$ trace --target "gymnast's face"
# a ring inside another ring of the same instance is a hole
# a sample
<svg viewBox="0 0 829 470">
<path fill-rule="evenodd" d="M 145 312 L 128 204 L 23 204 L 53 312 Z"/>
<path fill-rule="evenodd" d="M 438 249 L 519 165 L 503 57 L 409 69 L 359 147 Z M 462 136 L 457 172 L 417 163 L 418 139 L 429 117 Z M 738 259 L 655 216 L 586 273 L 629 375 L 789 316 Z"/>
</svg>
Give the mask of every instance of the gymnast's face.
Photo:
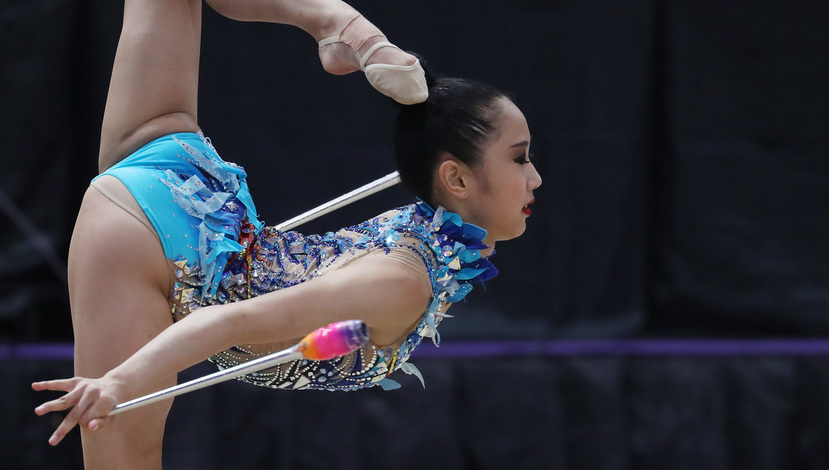
<svg viewBox="0 0 829 470">
<path fill-rule="evenodd" d="M 534 201 L 533 192 L 543 182 L 530 159 L 530 134 L 526 119 L 517 106 L 505 97 L 500 104 L 501 110 L 493 137 L 486 146 L 480 163 L 470 170 L 468 201 L 464 206 L 464 220 L 482 227 L 487 230 L 486 244 L 492 247 L 496 241 L 512 239 L 521 235 L 526 230 L 526 219 L 532 214 L 529 205 Z"/>
</svg>

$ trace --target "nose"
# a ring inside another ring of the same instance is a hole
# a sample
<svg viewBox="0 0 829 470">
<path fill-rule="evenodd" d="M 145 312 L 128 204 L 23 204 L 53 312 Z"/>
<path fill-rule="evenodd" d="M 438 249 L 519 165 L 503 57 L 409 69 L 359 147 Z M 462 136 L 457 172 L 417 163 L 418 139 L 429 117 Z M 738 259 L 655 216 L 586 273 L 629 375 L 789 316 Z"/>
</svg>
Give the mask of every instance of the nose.
<svg viewBox="0 0 829 470">
<path fill-rule="evenodd" d="M 528 185 L 531 191 L 532 190 L 536 189 L 541 186 L 542 182 L 542 178 L 533 164 L 529 164 L 531 172 L 528 179 Z"/>
</svg>

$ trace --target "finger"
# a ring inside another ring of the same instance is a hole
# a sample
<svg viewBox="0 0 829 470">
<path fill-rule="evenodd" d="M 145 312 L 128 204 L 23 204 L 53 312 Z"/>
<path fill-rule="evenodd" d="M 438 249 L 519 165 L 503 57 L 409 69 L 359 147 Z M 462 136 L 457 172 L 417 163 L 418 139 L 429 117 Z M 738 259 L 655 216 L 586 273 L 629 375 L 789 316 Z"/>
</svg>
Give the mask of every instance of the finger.
<svg viewBox="0 0 829 470">
<path fill-rule="evenodd" d="M 38 415 L 43 415 L 50 412 L 66 410 L 76 405 L 83 396 L 86 386 L 74 386 L 67 393 L 56 399 L 46 402 L 35 408 L 35 413 Z"/>
<path fill-rule="evenodd" d="M 35 408 L 35 413 L 39 416 L 52 412 L 66 410 L 76 405 L 76 401 L 71 394 L 67 394 L 59 398 L 46 402 Z"/>
<path fill-rule="evenodd" d="M 73 378 L 71 379 L 62 379 L 47 381 L 41 381 L 32 383 L 32 388 L 37 391 L 43 391 L 47 390 L 56 391 L 68 391 L 72 389 L 75 385 L 79 379 L 77 378 Z"/>
<path fill-rule="evenodd" d="M 73 428 L 77 425 L 77 420 L 78 414 L 70 412 L 64 419 L 58 427 L 50 437 L 48 441 L 50 445 L 55 446 L 59 444 L 68 433 Z"/>
<path fill-rule="evenodd" d="M 55 411 L 61 411 L 70 408 L 76 404 L 84 388 L 81 384 L 80 378 L 67 379 L 41 382 L 32 383 L 32 387 L 36 390 L 41 390 L 64 391 L 68 393 L 54 400 L 46 402 L 35 408 L 36 415 L 43 415 Z"/>
<path fill-rule="evenodd" d="M 49 440 L 50 445 L 54 446 L 61 442 L 66 435 L 77 425 L 78 425 L 81 418 L 86 412 L 89 407 L 93 404 L 95 400 L 94 396 L 90 396 L 87 394 L 83 394 L 79 400 L 70 400 L 73 401 L 77 401 L 77 403 L 66 416 L 53 434 Z M 67 398 L 70 394 L 65 395 Z"/>
<path fill-rule="evenodd" d="M 96 431 L 102 428 L 103 427 L 106 420 L 102 418 L 97 418 L 90 420 L 88 425 L 87 428 L 91 431 Z"/>
<path fill-rule="evenodd" d="M 95 431 L 101 428 L 107 420 L 106 419 L 109 413 L 114 407 L 114 402 L 104 396 L 101 396 L 88 407 L 80 419 L 79 425 L 82 426 L 91 431 Z"/>
</svg>

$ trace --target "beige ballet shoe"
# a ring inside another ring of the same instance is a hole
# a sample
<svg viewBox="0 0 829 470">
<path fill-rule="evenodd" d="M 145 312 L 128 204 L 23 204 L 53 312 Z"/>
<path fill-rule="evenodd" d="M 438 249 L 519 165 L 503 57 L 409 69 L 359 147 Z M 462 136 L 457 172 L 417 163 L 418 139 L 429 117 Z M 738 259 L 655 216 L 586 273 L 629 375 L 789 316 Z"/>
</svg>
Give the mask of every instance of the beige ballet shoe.
<svg viewBox="0 0 829 470">
<path fill-rule="evenodd" d="M 403 51 L 390 42 L 382 41 L 373 44 L 361 57 L 359 51 L 363 44 L 370 38 L 384 36 L 362 17 L 357 17 L 348 24 L 338 36 L 330 37 L 319 41 L 319 48 L 321 57 L 326 46 L 337 44 L 342 44 L 348 47 L 354 54 L 359 64 L 359 69 L 365 73 L 367 79 L 372 86 L 383 94 L 404 105 L 409 105 L 424 102 L 428 97 L 428 89 L 425 77 L 425 73 L 418 59 L 410 65 L 400 65 L 381 63 L 367 64 L 374 53 L 382 48 L 391 47 Z M 357 41 L 345 39 L 346 31 L 357 19 L 363 19 L 367 25 L 360 25 L 354 28 L 370 35 Z M 346 69 L 330 66 L 325 68 L 333 73 L 348 73 Z M 369 26 L 378 32 L 375 34 L 370 33 L 366 30 Z"/>
</svg>

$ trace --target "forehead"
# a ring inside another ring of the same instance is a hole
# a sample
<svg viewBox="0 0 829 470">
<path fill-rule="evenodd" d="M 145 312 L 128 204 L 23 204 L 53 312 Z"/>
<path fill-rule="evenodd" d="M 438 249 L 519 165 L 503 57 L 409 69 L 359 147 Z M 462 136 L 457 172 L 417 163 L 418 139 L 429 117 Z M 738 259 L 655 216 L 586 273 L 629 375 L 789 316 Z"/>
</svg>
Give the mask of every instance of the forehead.
<svg viewBox="0 0 829 470">
<path fill-rule="evenodd" d="M 521 142 L 529 142 L 530 138 L 530 133 L 526 119 L 520 109 L 508 99 L 501 99 L 499 115 L 495 122 L 496 129 L 494 136 L 489 146 L 490 148 L 495 147 L 501 148 L 508 147 Z"/>
</svg>

